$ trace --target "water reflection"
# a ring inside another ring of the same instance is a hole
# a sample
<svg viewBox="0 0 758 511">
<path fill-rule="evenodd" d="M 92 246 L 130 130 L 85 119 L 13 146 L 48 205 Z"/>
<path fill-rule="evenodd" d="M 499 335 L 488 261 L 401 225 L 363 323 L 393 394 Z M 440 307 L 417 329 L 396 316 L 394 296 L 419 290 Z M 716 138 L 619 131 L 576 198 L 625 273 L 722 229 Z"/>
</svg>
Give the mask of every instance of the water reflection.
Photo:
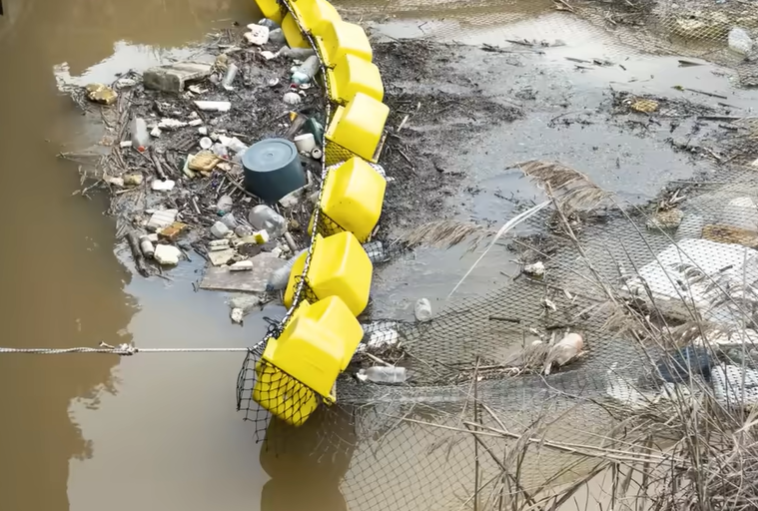
<svg viewBox="0 0 758 511">
<path fill-rule="evenodd" d="M 321 409 L 301 427 L 293 428 L 275 419 L 270 422 L 260 457 L 261 466 L 271 478 L 264 486 L 261 495 L 261 511 L 340 511 L 347 510 L 347 504 L 340 490 L 340 484 L 347 473 L 355 449 L 356 437 L 350 414 L 345 411 L 336 408 L 326 411 Z"/>
<path fill-rule="evenodd" d="M 0 252 L 3 339 L 2 346 L 37 347 L 93 346 L 102 341 L 113 344 L 132 340 L 123 333 L 132 322 L 138 307 L 125 290 L 132 278 L 113 254 L 113 222 L 100 215 L 106 205 L 102 198 L 89 202 L 70 195 L 78 186 L 76 167 L 55 159 L 61 143 L 76 139 L 85 126 L 68 101 L 56 95 L 52 66 L 67 60 L 76 74 L 111 55 L 117 40 L 129 40 L 143 44 L 172 47 L 199 40 L 223 18 L 251 19 L 252 0 L 142 0 L 127 2 L 112 0 L 3 0 L 5 15 L 0 18 L 0 230 L 3 248 Z M 5 417 L 0 426 L 0 509 L 62 511 L 70 510 L 68 484 L 71 459 L 97 458 L 103 441 L 91 432 L 84 412 L 72 418 L 71 409 L 97 409 L 115 393 L 124 391 L 113 375 L 119 359 L 105 355 L 36 356 L 0 356 L 0 403 Z M 129 429 L 127 419 L 117 441 L 123 442 L 125 431 L 133 445 L 150 433 L 150 423 L 142 430 Z M 233 380 L 234 372 L 225 367 L 216 376 Z M 113 507 L 106 501 L 92 503 L 92 508 Z M 186 409 L 183 421 L 196 412 Z M 233 408 L 231 389 L 228 407 Z"/>
</svg>

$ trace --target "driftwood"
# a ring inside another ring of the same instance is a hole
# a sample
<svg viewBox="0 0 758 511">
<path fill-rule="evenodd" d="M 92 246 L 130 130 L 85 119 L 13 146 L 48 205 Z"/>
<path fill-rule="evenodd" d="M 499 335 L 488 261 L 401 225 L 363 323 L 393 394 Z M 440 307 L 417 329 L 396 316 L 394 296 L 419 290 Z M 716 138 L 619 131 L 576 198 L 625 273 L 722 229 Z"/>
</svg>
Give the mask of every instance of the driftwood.
<svg viewBox="0 0 758 511">
<path fill-rule="evenodd" d="M 126 236 L 133 255 L 136 267 L 139 273 L 144 277 L 149 277 L 150 275 L 145 258 L 140 248 L 140 243 L 138 235 L 134 231 L 130 231 Z"/>
</svg>

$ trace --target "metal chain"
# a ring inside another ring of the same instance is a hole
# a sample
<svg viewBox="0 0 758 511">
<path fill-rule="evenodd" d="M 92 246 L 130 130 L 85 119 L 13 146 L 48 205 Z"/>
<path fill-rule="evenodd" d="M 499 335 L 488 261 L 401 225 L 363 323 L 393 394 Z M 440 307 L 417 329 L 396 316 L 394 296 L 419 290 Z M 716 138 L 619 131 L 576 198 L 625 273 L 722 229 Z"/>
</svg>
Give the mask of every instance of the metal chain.
<svg viewBox="0 0 758 511">
<path fill-rule="evenodd" d="M 116 346 L 112 346 L 101 342 L 99 348 L 84 347 L 62 348 L 16 348 L 0 347 L 0 354 L 38 354 L 47 355 L 80 353 L 113 354 L 123 356 L 131 356 L 138 353 L 212 353 L 249 352 L 254 348 L 138 348 L 129 344 L 121 344 Z"/>
</svg>

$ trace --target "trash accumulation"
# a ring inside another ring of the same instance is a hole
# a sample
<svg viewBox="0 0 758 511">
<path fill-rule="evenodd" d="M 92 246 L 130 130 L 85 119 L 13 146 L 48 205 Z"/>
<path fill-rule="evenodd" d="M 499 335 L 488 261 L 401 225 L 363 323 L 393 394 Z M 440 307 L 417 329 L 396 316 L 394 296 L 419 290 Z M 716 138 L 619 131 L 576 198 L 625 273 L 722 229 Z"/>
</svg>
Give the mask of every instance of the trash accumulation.
<svg viewBox="0 0 758 511">
<path fill-rule="evenodd" d="M 106 189 L 112 198 L 109 213 L 117 218 L 118 239 L 127 239 L 137 271 L 144 276 L 161 275 L 196 253 L 205 259 L 210 268 L 199 287 L 207 289 L 264 293 L 268 286 L 282 287 L 268 280 L 293 255 L 308 245 L 307 227 L 321 176 L 320 142 L 323 136 L 324 106 L 309 63 L 308 50 L 291 51 L 285 44 L 269 42 L 267 27 L 253 24 L 245 28 L 225 30 L 203 46 L 202 55 L 192 62 L 178 62 L 120 76 L 113 84 L 90 84 L 83 88 L 59 82 L 59 86 L 87 110 L 100 109 L 105 126 L 106 155 L 65 153 L 63 157 L 91 164 L 81 167 L 83 188 L 76 193 L 87 195 L 98 189 Z M 234 307 L 247 312 L 251 307 Z"/>
</svg>

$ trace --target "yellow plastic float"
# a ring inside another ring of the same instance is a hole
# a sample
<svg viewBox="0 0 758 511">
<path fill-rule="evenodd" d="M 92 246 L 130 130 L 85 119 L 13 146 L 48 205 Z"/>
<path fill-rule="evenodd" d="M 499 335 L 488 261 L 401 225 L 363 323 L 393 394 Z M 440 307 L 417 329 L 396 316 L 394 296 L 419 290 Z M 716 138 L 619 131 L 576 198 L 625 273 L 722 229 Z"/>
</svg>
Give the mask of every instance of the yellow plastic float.
<svg viewBox="0 0 758 511">
<path fill-rule="evenodd" d="M 325 133 L 326 139 L 332 143 L 327 143 L 325 155 L 327 166 L 345 161 L 355 154 L 370 162 L 376 162 L 377 151 L 389 112 L 389 108 L 381 102 L 363 93 L 357 92 L 347 105 L 338 107 Z"/>
<path fill-rule="evenodd" d="M 326 71 L 329 95 L 332 102 L 340 104 L 345 104 L 359 92 L 364 94 L 380 102 L 383 100 L 384 91 L 380 72 L 376 65 L 352 54 L 342 55 L 332 68 Z"/>
<path fill-rule="evenodd" d="M 322 31 L 316 39 L 316 45 L 327 66 L 334 66 L 340 58 L 346 55 L 354 55 L 370 63 L 374 55 L 365 30 L 359 25 L 340 20 L 334 21 L 322 27 Z"/>
<path fill-rule="evenodd" d="M 336 399 L 332 394 L 332 389 L 339 373 L 347 367 L 363 335 L 362 327 L 342 300 L 336 296 L 330 296 L 311 305 L 306 301 L 301 302 L 296 311 L 279 337 L 268 341 L 261 360 L 256 367 L 257 378 L 252 397 L 273 414 L 294 425 L 300 425 L 318 406 L 318 398 L 311 390 L 324 397 L 327 402 L 333 403 Z M 297 380 L 288 375 L 297 375 Z"/>
<path fill-rule="evenodd" d="M 282 7 L 277 0 L 255 0 L 260 10 L 264 17 L 270 19 L 278 24 L 281 24 L 284 16 L 284 11 Z"/>
<path fill-rule="evenodd" d="M 386 180 L 365 161 L 357 157 L 353 157 L 335 169 L 330 170 L 326 177 L 320 208 L 321 212 L 325 214 L 339 226 L 333 226 L 328 222 L 322 224 L 326 230 L 323 235 L 331 235 L 339 232 L 343 229 L 352 232 L 361 243 L 367 241 L 377 223 L 381 215 L 386 185 Z M 312 229 L 313 216 L 308 231 Z"/>
<path fill-rule="evenodd" d="M 326 26 L 336 22 L 341 22 L 341 18 L 337 10 L 331 3 L 326 0 L 293 0 L 291 3 L 293 11 L 298 17 L 305 28 L 315 36 L 320 36 L 330 28 Z"/>
<path fill-rule="evenodd" d="M 308 41 L 300 30 L 296 20 L 293 17 L 291 13 L 287 13 L 280 24 L 287 43 L 292 48 L 312 48 Z"/>
<path fill-rule="evenodd" d="M 366 253 L 353 233 L 345 231 L 326 237 L 317 234 L 312 250 L 311 260 L 306 279 L 308 286 L 317 300 L 331 296 L 339 296 L 354 316 L 358 316 L 368 304 L 373 267 Z M 288 309 L 292 305 L 300 276 L 304 270 L 307 253 L 303 253 L 296 261 L 291 271 L 283 302 Z M 304 298 L 313 300 L 312 296 Z"/>
</svg>

